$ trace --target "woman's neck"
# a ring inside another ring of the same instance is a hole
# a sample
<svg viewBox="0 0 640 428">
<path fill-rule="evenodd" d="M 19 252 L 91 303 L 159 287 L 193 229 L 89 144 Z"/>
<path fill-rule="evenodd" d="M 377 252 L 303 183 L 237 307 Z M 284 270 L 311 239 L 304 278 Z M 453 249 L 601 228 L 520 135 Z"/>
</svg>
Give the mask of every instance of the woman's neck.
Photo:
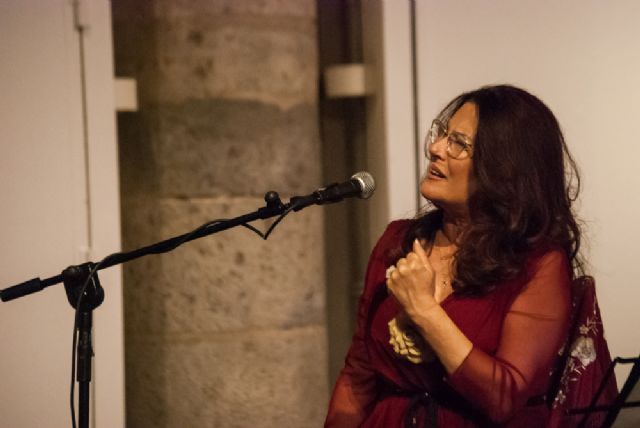
<svg viewBox="0 0 640 428">
<path fill-rule="evenodd" d="M 468 218 L 459 216 L 454 216 L 444 212 L 441 231 L 444 236 L 450 243 L 454 245 L 458 243 L 458 239 L 462 231 L 468 222 Z"/>
</svg>

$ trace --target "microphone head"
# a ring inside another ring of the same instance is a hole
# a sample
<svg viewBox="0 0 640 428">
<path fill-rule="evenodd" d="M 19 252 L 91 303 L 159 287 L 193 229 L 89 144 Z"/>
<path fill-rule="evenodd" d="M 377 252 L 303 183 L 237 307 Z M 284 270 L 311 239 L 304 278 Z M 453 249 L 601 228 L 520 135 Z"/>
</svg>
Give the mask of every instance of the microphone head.
<svg viewBox="0 0 640 428">
<path fill-rule="evenodd" d="M 365 171 L 360 171 L 351 176 L 351 180 L 357 181 L 361 190 L 359 198 L 366 199 L 372 196 L 375 190 L 375 181 L 372 175 Z"/>
</svg>

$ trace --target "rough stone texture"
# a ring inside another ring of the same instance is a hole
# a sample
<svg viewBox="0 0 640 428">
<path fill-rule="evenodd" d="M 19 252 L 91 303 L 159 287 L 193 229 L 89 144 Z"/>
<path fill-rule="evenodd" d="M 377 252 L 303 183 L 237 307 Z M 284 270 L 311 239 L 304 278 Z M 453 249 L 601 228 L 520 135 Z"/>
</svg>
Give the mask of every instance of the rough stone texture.
<svg viewBox="0 0 640 428">
<path fill-rule="evenodd" d="M 326 395 L 326 384 L 308 381 L 326 377 L 326 335 L 324 327 L 313 326 L 286 330 L 258 330 L 250 332 L 188 337 L 166 341 L 153 338 L 137 341 L 128 351 L 140 356 L 132 364 L 128 364 L 128 385 L 141 385 L 128 390 L 128 405 L 137 409 L 128 419 L 128 426 L 171 427 L 305 427 L 320 426 L 324 413 L 324 406 L 314 400 Z"/>
<path fill-rule="evenodd" d="M 181 103 L 188 99 L 202 99 L 217 98 L 259 101 L 286 109 L 298 104 L 317 103 L 317 27 L 315 21 L 315 2 L 307 0 L 255 1 L 167 1 L 123 5 L 123 10 L 113 14 L 117 19 L 139 26 L 140 31 L 132 34 L 130 30 L 125 30 L 121 36 L 116 35 L 116 42 L 122 37 L 122 52 L 116 54 L 116 60 L 122 58 L 130 62 L 128 66 L 117 67 L 118 71 L 134 71 L 142 77 L 139 88 L 142 101 L 153 103 Z M 139 16 L 153 14 L 152 26 Z"/>
<path fill-rule="evenodd" d="M 117 75 L 138 78 L 141 112 L 118 115 L 124 248 L 132 249 L 188 231 L 211 219 L 235 217 L 265 205 L 262 197 L 268 189 L 280 192 L 282 198 L 306 193 L 320 185 L 321 170 L 317 110 L 317 34 L 314 0 L 112 0 Z M 169 254 L 146 257 L 124 265 L 127 419 L 129 427 L 223 427 L 320 426 L 328 399 L 326 343 L 323 210 L 315 206 L 285 218 L 267 242 L 242 227 L 190 242 Z M 264 231 L 271 221 L 252 223 Z"/>
<path fill-rule="evenodd" d="M 219 0 L 217 1 L 200 1 L 197 14 L 204 15 L 251 15 L 266 16 L 270 18 L 278 17 L 297 18 L 308 18 L 313 19 L 316 15 L 316 6 L 314 1 L 304 0 Z M 193 0 L 165 0 L 157 3 L 157 8 L 162 15 L 175 17 L 180 16 L 194 16 L 194 11 L 190 8 L 194 2 Z M 270 21 L 262 24 L 267 25 Z"/>
<path fill-rule="evenodd" d="M 149 130 L 153 144 L 152 159 L 158 172 L 157 179 L 158 190 L 162 196 L 188 196 L 249 195 L 262 197 L 269 190 L 278 190 L 282 195 L 305 194 L 320 185 L 319 144 L 317 134 L 317 110 L 311 105 L 300 105 L 283 112 L 273 106 L 252 102 L 240 102 L 213 99 L 205 101 L 189 101 L 177 106 L 160 106 L 144 113 L 152 119 L 153 128 Z"/>
<path fill-rule="evenodd" d="M 283 35 L 283 27 L 287 29 L 286 21 L 273 27 L 257 28 L 247 25 L 254 21 L 233 20 L 228 18 L 213 20 L 204 15 L 197 15 L 189 19 L 166 22 L 160 32 L 157 71 L 161 77 L 172 76 L 164 81 L 159 91 L 153 93 L 158 101 L 175 102 L 190 98 L 222 97 L 222 98 L 258 100 L 286 108 L 302 102 L 313 102 L 316 96 L 315 85 L 310 85 L 316 78 L 313 26 L 308 26 L 306 33 L 295 27 Z M 195 59 L 187 54 L 194 49 L 202 52 Z M 218 31 L 206 31 L 215 25 Z"/>
<path fill-rule="evenodd" d="M 275 107 L 254 102 L 214 100 L 190 101 L 178 106 L 163 106 L 151 107 L 135 115 L 127 114 L 120 116 L 119 138 L 128 143 L 120 146 L 122 168 L 130 171 L 120 179 L 125 196 L 156 194 L 160 197 L 201 197 L 227 195 L 250 196 L 263 196 L 268 190 L 277 190 L 283 196 L 306 193 L 320 185 L 319 144 L 317 133 L 317 110 L 311 105 L 300 105 L 283 112 Z"/>
<path fill-rule="evenodd" d="M 289 328 L 307 325 L 321 325 L 324 321 L 325 286 L 323 272 L 322 237 L 317 233 L 322 227 L 322 208 L 310 208 L 290 215 L 279 224 L 267 241 L 245 228 L 236 228 L 190 242 L 169 254 L 139 260 L 127 265 L 128 288 L 131 292 L 127 307 L 127 334 L 177 335 L 233 331 L 257 328 Z M 153 205 L 145 201 L 127 202 L 126 210 L 131 213 L 124 232 L 127 239 L 126 245 L 132 248 L 187 232 L 212 219 L 232 217 L 252 211 L 264 205 L 264 201 L 253 198 L 200 199 L 163 199 Z M 264 232 L 271 221 L 251 223 Z"/>
</svg>

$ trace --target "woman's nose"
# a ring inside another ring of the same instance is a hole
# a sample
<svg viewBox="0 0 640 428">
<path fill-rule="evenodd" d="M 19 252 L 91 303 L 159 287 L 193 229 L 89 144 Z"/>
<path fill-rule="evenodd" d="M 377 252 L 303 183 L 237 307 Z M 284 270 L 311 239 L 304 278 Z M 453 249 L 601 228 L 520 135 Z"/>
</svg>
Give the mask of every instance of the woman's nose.
<svg viewBox="0 0 640 428">
<path fill-rule="evenodd" d="M 446 155 L 447 145 L 447 135 L 443 136 L 432 144 L 430 144 L 428 150 L 430 159 L 436 157 L 442 159 L 444 159 Z"/>
</svg>

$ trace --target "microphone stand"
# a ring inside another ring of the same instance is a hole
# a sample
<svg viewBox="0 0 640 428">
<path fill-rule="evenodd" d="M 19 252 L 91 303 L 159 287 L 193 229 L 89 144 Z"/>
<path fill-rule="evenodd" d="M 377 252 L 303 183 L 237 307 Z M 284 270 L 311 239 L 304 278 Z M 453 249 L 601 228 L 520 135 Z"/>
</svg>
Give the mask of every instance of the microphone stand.
<svg viewBox="0 0 640 428">
<path fill-rule="evenodd" d="M 89 401 L 92 359 L 94 355 L 92 345 L 92 330 L 93 310 L 99 306 L 104 300 L 104 290 L 101 286 L 96 272 L 90 278 L 91 272 L 95 269 L 95 264 L 90 262 L 75 266 L 70 266 L 62 272 L 63 281 L 69 303 L 76 311 L 75 327 L 78 331 L 78 337 L 76 357 L 76 364 L 77 370 L 76 377 L 79 387 L 79 427 L 89 427 Z M 90 280 L 86 287 L 82 287 L 89 278 Z"/>
<path fill-rule="evenodd" d="M 91 337 L 93 311 L 103 302 L 105 295 L 96 271 L 136 259 L 149 254 L 158 254 L 170 251 L 184 243 L 228 229 L 260 219 L 266 219 L 276 216 L 281 216 L 271 228 L 292 210 L 297 211 L 309 205 L 328 203 L 319 191 L 307 196 L 291 198 L 290 203 L 284 205 L 276 192 L 271 191 L 265 194 L 266 205 L 253 212 L 234 218 L 203 225 L 194 231 L 128 252 L 111 254 L 97 264 L 90 262 L 66 268 L 61 274 L 43 280 L 37 278 L 0 290 L 0 300 L 5 302 L 38 292 L 47 287 L 63 282 L 69 303 L 76 311 L 75 328 L 79 333 L 77 345 L 77 374 L 76 379 L 79 385 L 79 428 L 89 428 L 89 391 L 91 379 L 91 363 L 94 356 Z M 261 236 L 266 239 L 269 233 Z"/>
</svg>

